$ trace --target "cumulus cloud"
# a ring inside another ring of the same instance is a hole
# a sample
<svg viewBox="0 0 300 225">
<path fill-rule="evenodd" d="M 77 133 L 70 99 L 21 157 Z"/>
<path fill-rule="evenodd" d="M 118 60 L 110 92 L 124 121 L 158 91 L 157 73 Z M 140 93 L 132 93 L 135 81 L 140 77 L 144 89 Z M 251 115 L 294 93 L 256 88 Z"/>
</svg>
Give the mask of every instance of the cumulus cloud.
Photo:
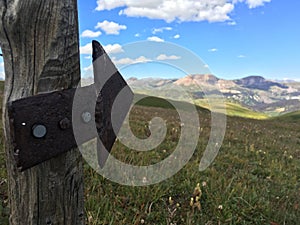
<svg viewBox="0 0 300 225">
<path fill-rule="evenodd" d="M 151 36 L 153 37 L 148 37 L 147 39 L 148 41 L 159 42 L 164 42 L 164 40 L 156 36 Z"/>
<path fill-rule="evenodd" d="M 85 30 L 81 35 L 81 37 L 86 38 L 94 38 L 99 37 L 102 33 L 99 31 L 95 32 L 90 30 Z"/>
<path fill-rule="evenodd" d="M 180 35 L 178 34 L 173 37 L 175 39 L 179 39 L 180 37 Z"/>
<path fill-rule="evenodd" d="M 131 64 L 142 63 L 151 62 L 152 60 L 144 56 L 141 56 L 135 59 L 129 58 L 116 59 L 115 57 L 112 58 L 113 62 L 117 65 L 127 65 Z"/>
<path fill-rule="evenodd" d="M 224 0 L 213 0 L 215 1 L 207 0 L 200 1 L 194 0 L 142 0 L 144 1 L 126 0 L 122 1 L 116 0 L 97 0 L 98 6 L 95 10 L 110 10 L 115 8 L 126 7 L 119 12 L 120 15 L 124 15 L 132 17 L 146 17 L 152 19 L 161 19 L 170 22 L 177 20 L 180 21 L 202 21 L 206 20 L 211 22 L 224 21 L 229 19 L 228 14 L 233 11 L 234 7 L 233 4 Z"/>
<path fill-rule="evenodd" d="M 180 56 L 172 55 L 168 56 L 164 54 L 160 54 L 162 55 L 159 55 L 156 59 L 160 61 L 169 60 L 177 60 L 181 58 Z"/>
<path fill-rule="evenodd" d="M 237 25 L 238 24 L 234 21 L 231 21 L 227 23 L 228 25 L 233 26 Z"/>
<path fill-rule="evenodd" d="M 271 0 L 245 0 L 246 4 L 250 7 L 248 8 L 255 8 L 261 6 L 263 6 L 265 2 L 266 3 L 271 2 Z"/>
<path fill-rule="evenodd" d="M 126 30 L 127 28 L 127 26 L 123 25 L 121 25 L 117 23 L 110 21 L 108 21 L 106 20 L 102 22 L 98 22 L 96 26 L 94 27 L 97 29 L 101 29 L 107 34 L 115 35 L 119 35 L 121 30 Z"/>
<path fill-rule="evenodd" d="M 154 28 L 152 32 L 153 34 L 165 32 L 163 31 L 167 30 L 165 31 L 170 31 L 174 28 L 170 27 L 162 27 L 160 28 Z"/>
<path fill-rule="evenodd" d="M 160 54 L 162 55 L 157 56 L 155 60 L 148 58 L 144 56 L 142 56 L 135 58 L 129 58 L 129 57 L 118 59 L 116 57 L 112 57 L 112 61 L 117 65 L 128 65 L 132 64 L 143 63 L 152 62 L 156 60 L 160 61 L 169 60 L 177 60 L 181 58 L 180 56 L 172 55 Z"/>
<path fill-rule="evenodd" d="M 120 66 L 121 65 L 128 65 L 132 64 L 143 63 L 152 62 L 156 60 L 160 61 L 169 60 L 177 60 L 181 58 L 180 56 L 172 55 L 160 54 L 162 55 L 157 56 L 155 60 L 145 57 L 146 56 L 142 56 L 135 58 L 129 58 L 129 57 L 118 59 L 116 57 L 112 57 L 112 61 L 115 62 L 113 63 Z"/>
<path fill-rule="evenodd" d="M 92 43 L 89 43 L 84 46 L 80 46 L 80 54 L 92 54 Z"/>
<path fill-rule="evenodd" d="M 124 51 L 121 45 L 119 44 L 108 44 L 110 45 L 103 46 L 105 50 L 107 53 L 108 54 L 114 54 L 124 52 Z M 81 46 L 80 49 L 80 54 L 87 55 L 93 54 L 92 53 L 92 43 L 89 43 L 84 46 Z"/>
<path fill-rule="evenodd" d="M 121 45 L 119 44 L 112 44 L 114 45 L 109 44 L 109 45 L 104 46 L 105 51 L 109 54 L 114 54 L 124 52 L 124 51 Z"/>
<path fill-rule="evenodd" d="M 97 0 L 97 6 L 96 10 L 98 11 L 107 10 L 111 10 L 115 8 L 121 7 L 126 5 L 126 1 L 122 1 L 114 0 L 113 1 L 107 0 L 109 1 L 103 0 Z"/>
<path fill-rule="evenodd" d="M 100 11 L 103 10 L 109 10 L 122 7 L 123 9 L 118 13 L 121 15 L 125 15 L 131 17 L 146 17 L 150 19 L 160 19 L 164 20 L 168 22 L 178 21 L 182 22 L 187 21 L 198 21 L 221 22 L 225 21 L 230 20 L 229 14 L 234 10 L 234 6 L 239 2 L 243 2 L 248 5 L 249 8 L 253 8 L 264 5 L 265 2 L 269 2 L 272 0 L 200 0 L 145 0 L 141 1 L 133 0 L 97 0 L 97 6 L 96 10 Z"/>
</svg>

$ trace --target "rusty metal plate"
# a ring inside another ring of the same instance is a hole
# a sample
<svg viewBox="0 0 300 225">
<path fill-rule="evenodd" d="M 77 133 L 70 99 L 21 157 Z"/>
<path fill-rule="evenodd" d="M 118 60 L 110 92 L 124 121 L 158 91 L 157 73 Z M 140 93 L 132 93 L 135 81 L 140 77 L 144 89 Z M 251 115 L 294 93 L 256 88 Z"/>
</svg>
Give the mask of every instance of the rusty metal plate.
<svg viewBox="0 0 300 225">
<path fill-rule="evenodd" d="M 97 67 L 102 69 L 95 79 L 96 83 L 87 87 L 77 88 L 38 95 L 17 100 L 8 104 L 8 115 L 10 120 L 11 132 L 14 148 L 14 154 L 17 167 L 22 171 L 32 167 L 72 149 L 98 136 L 100 140 L 98 151 L 98 161 L 100 166 L 103 167 L 106 160 L 116 138 L 116 134 L 120 128 L 128 112 L 133 98 L 133 94 L 118 71 L 108 77 L 103 84 L 99 86 L 101 80 L 101 76 L 107 76 L 103 72 L 108 71 L 107 66 L 115 68 L 110 60 L 104 64 L 96 60 L 99 57 L 108 57 L 102 47 L 99 43 L 93 42 L 94 54 L 93 63 L 99 62 Z M 113 104 L 120 91 L 126 87 L 129 91 L 128 97 L 117 120 L 117 125 L 113 128 L 111 116 Z M 74 129 L 80 129 L 80 137 L 74 137 Z M 79 99 L 75 108 L 73 106 L 74 96 Z"/>
<path fill-rule="evenodd" d="M 20 170 L 24 170 L 56 156 L 72 148 L 76 147 L 76 142 L 73 135 L 71 120 L 72 110 L 72 102 L 75 91 L 75 89 L 70 89 L 70 90 L 38 95 L 18 100 L 9 104 L 8 109 L 8 115 L 10 119 L 11 132 L 13 140 L 14 150 L 14 154 L 17 166 Z M 38 137 L 34 137 L 34 130 L 36 126 L 43 126 L 47 129 L 45 135 Z M 61 121 L 65 121 L 63 126 L 63 130 L 60 125 Z"/>
</svg>

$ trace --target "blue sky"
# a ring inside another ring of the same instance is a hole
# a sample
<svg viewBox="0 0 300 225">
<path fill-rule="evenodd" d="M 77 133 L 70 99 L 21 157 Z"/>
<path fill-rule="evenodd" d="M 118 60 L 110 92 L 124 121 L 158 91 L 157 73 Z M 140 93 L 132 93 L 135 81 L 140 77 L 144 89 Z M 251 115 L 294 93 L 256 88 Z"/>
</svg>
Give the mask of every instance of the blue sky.
<svg viewBox="0 0 300 225">
<path fill-rule="evenodd" d="M 252 75 L 260 75 L 270 79 L 300 79 L 300 16 L 299 12 L 300 2 L 293 0 L 142 0 L 78 0 L 79 13 L 81 62 L 82 77 L 92 76 L 91 57 L 91 40 L 96 39 L 103 45 L 126 78 L 131 76 L 146 77 L 150 76 L 157 77 L 182 77 L 188 72 L 170 65 L 179 65 L 189 61 L 189 56 L 170 50 L 173 44 L 177 50 L 190 51 L 203 61 L 203 70 L 190 70 L 195 73 L 203 73 L 210 72 L 221 78 L 234 79 Z M 0 58 L 0 73 L 3 77 L 3 64 Z M 134 43 L 149 40 L 140 45 Z"/>
</svg>

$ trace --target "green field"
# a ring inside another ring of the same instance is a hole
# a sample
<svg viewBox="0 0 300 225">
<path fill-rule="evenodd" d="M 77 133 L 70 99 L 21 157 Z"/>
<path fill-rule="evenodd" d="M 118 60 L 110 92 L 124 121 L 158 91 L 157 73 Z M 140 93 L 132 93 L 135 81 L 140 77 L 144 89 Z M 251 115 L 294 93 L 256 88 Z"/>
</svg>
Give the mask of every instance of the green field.
<svg viewBox="0 0 300 225">
<path fill-rule="evenodd" d="M 237 103 L 230 102 L 226 101 L 222 102 L 218 101 L 214 101 L 214 110 L 217 112 L 221 111 L 226 113 L 226 115 L 230 116 L 246 118 L 255 119 L 261 120 L 262 119 L 266 119 L 270 117 L 266 114 L 262 113 L 253 111 Z M 160 98 L 154 97 L 147 97 L 147 99 L 141 100 L 138 104 L 138 105 L 145 106 L 149 106 L 156 107 L 165 108 L 169 109 L 174 108 L 171 104 L 164 100 Z M 198 99 L 194 101 L 195 106 L 200 110 L 211 109 L 211 107 L 207 101 L 208 100 L 202 99 Z M 142 96 L 144 95 L 140 95 L 138 96 Z"/>
<path fill-rule="evenodd" d="M 198 107 L 201 133 L 196 151 L 189 163 L 173 177 L 158 184 L 145 187 L 132 187 L 119 185 L 108 180 L 99 175 L 85 163 L 85 210 L 88 225 L 100 224 L 115 225 L 141 224 L 158 225 L 180 224 L 185 225 L 205 224 L 209 225 L 228 224 L 264 224 L 273 225 L 282 224 L 293 225 L 300 224 L 300 119 L 297 113 L 277 118 L 262 120 L 245 118 L 241 117 L 249 112 L 242 110 L 233 111 L 238 107 L 234 106 L 230 109 L 232 116 L 227 117 L 227 127 L 225 139 L 217 157 L 211 166 L 202 173 L 198 169 L 200 160 L 207 144 L 210 130 L 210 114 L 208 110 Z M 129 149 L 117 141 L 113 148 L 112 154 L 121 161 L 136 165 L 149 165 L 160 161 L 170 155 L 176 146 L 180 135 L 181 123 L 178 119 L 178 115 L 171 105 L 160 99 L 148 98 L 138 103 L 130 113 L 130 122 L 133 133 L 140 138 L 147 138 L 150 134 L 148 127 L 151 118 L 159 116 L 165 120 L 168 128 L 166 137 L 163 143 L 151 151 L 147 152 L 137 152 Z M 8 206 L 7 186 L 3 147 L 3 136 L 1 130 L 0 167 L 0 224 L 6 225 L 9 211 Z"/>
<path fill-rule="evenodd" d="M 275 117 L 277 118 L 271 118 L 274 120 L 282 120 L 283 122 L 287 122 L 287 121 L 291 122 L 296 121 L 300 121 L 300 111 L 295 111 L 297 112 L 288 113 L 281 116 Z"/>
<path fill-rule="evenodd" d="M 232 116 L 239 117 L 257 119 L 267 119 L 268 117 L 269 116 L 263 113 L 253 111 L 245 107 L 244 107 L 237 103 L 225 101 L 225 104 L 218 103 L 214 104 L 216 105 L 215 107 L 217 111 L 220 110 L 220 109 L 225 111 L 228 116 Z M 199 100 L 195 100 L 195 104 L 207 109 L 210 109 L 210 107 L 206 100 L 202 99 L 197 99 Z"/>
</svg>

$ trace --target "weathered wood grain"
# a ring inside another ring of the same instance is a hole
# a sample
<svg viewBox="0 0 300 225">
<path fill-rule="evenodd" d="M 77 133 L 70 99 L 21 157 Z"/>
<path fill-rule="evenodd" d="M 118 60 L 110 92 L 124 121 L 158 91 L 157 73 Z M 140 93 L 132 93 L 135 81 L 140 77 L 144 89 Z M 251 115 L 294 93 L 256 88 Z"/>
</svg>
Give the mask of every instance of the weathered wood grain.
<svg viewBox="0 0 300 225">
<path fill-rule="evenodd" d="M 10 219 L 10 225 L 41 225 L 45 224 L 60 225 L 84 225 L 83 184 L 82 159 L 77 149 L 60 156 L 24 172 L 18 172 L 13 159 L 13 150 L 10 137 L 10 129 L 8 125 L 6 103 L 24 97 L 35 95 L 39 93 L 76 87 L 80 79 L 77 4 L 76 0 L 28 0 L 24 1 L 16 0 L 0 0 L 0 42 L 3 54 L 6 73 L 3 115 L 5 131 L 10 203 L 11 214 Z"/>
</svg>

